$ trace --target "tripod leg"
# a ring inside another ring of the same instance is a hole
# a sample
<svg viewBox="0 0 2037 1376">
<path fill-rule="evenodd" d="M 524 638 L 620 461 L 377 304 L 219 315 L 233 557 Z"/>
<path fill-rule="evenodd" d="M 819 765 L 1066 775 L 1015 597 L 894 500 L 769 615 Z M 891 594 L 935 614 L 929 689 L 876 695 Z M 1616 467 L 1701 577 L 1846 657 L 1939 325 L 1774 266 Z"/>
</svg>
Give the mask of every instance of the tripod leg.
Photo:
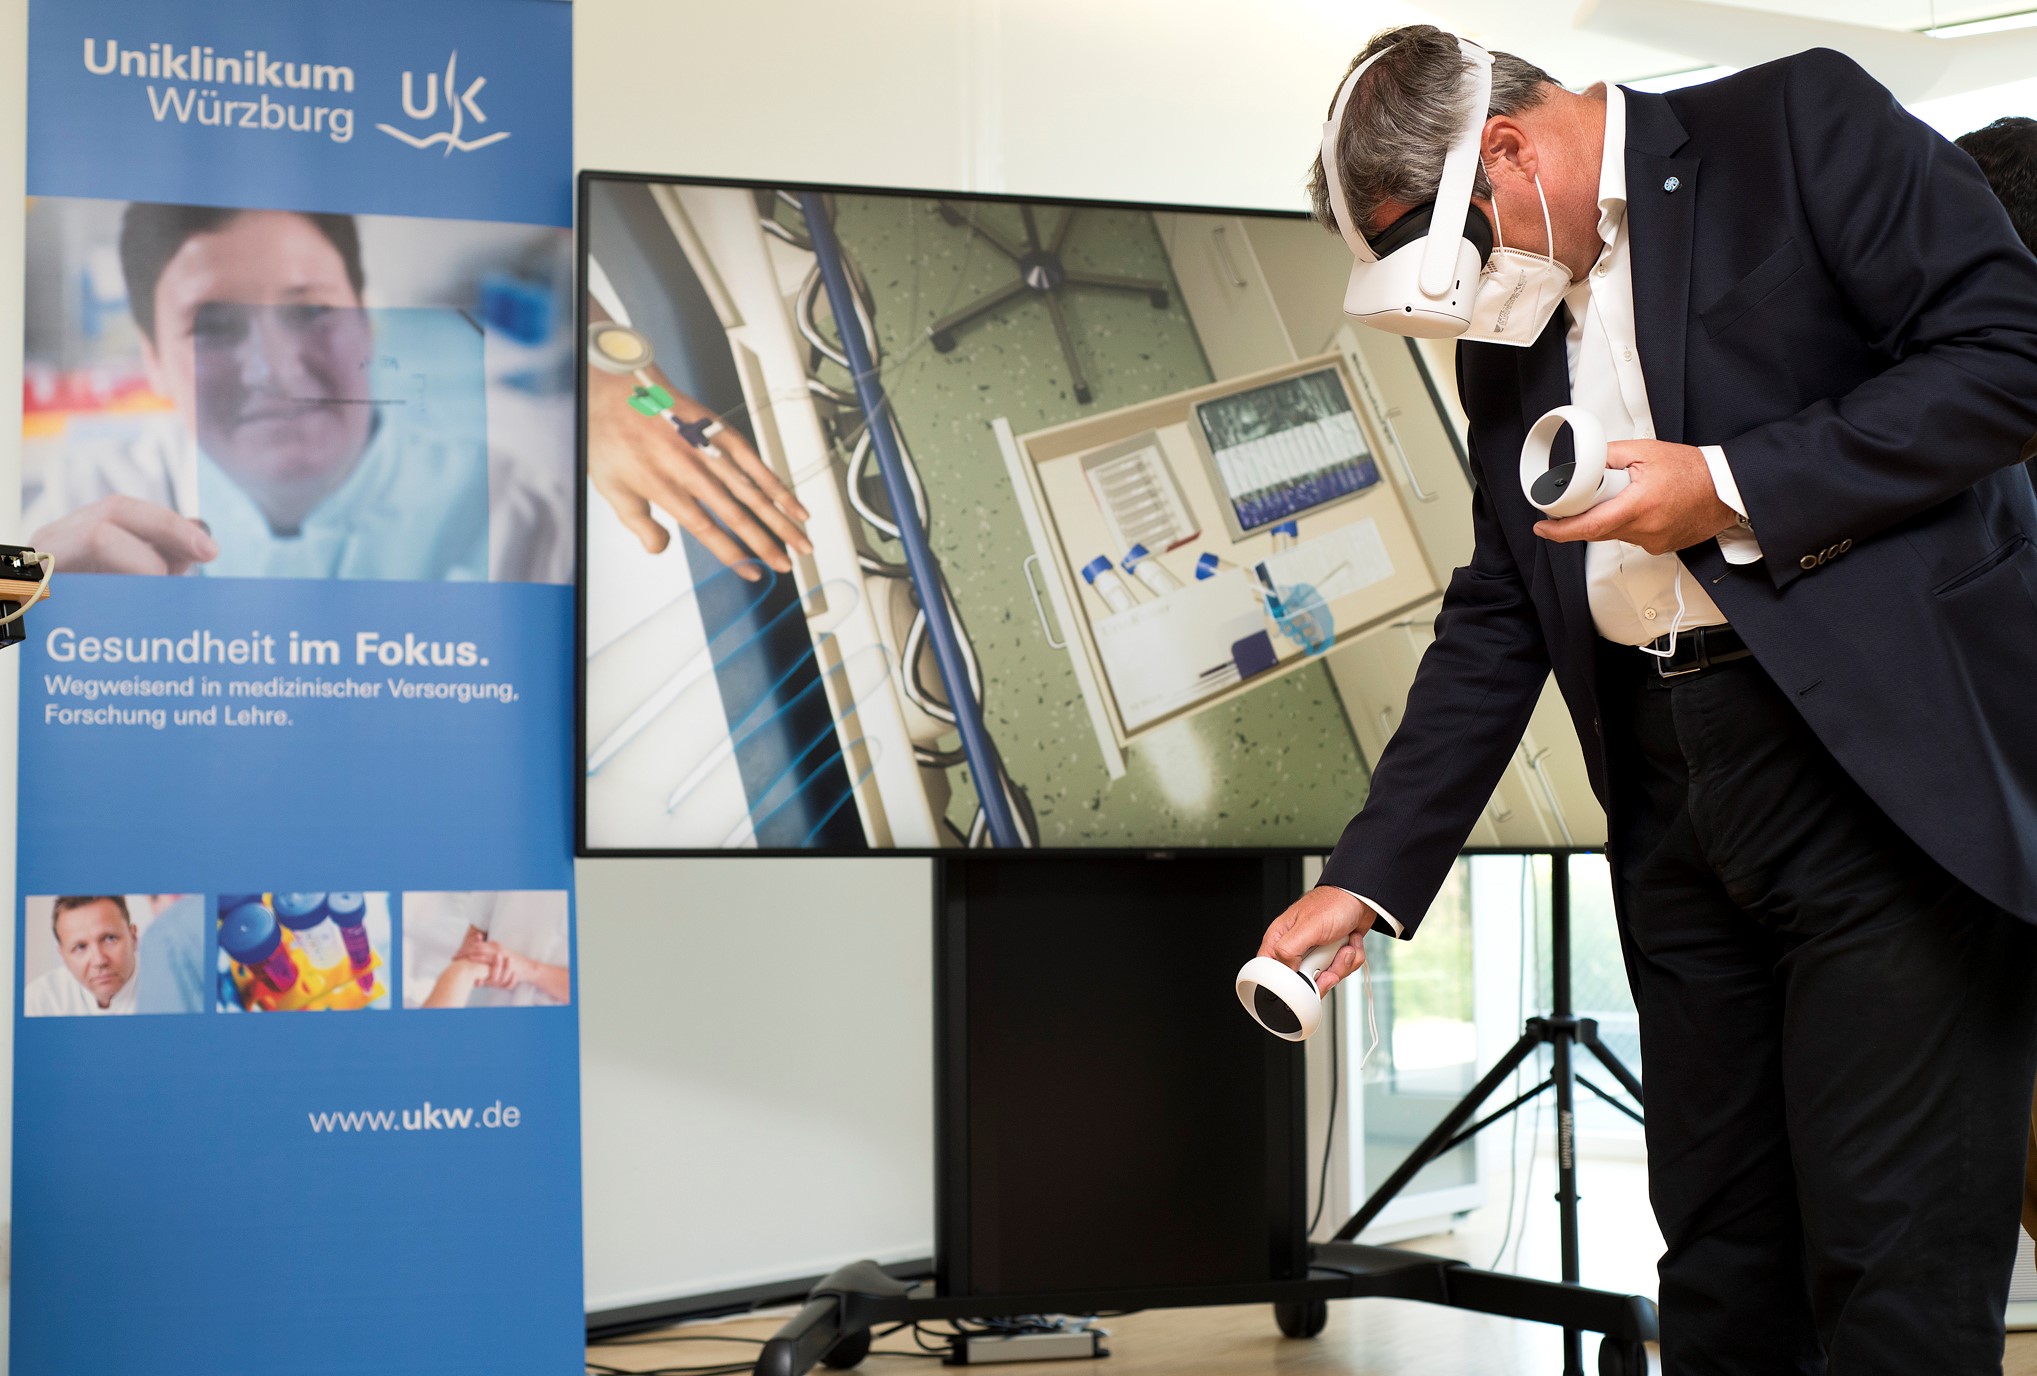
<svg viewBox="0 0 2037 1376">
<path fill-rule="evenodd" d="M 1584 1030 L 1582 1037 L 1584 1044 L 1632 1097 L 1636 1103 L 1645 1106 L 1642 1083 L 1599 1038 L 1595 1026 Z"/>
<path fill-rule="evenodd" d="M 1574 1051 L 1567 1031 L 1553 1038 L 1553 1074 L 1557 1111 L 1558 1193 L 1562 1281 L 1575 1285 L 1580 1279 L 1580 1254 L 1574 1118 Z M 1582 1360 L 1582 1330 L 1564 1328 L 1564 1376 L 1585 1376 Z"/>
<path fill-rule="evenodd" d="M 1430 1161 L 1434 1159 L 1481 1106 L 1543 1042 L 1539 1035 L 1525 1034 L 1450 1111 L 1437 1126 L 1336 1234 L 1335 1241 L 1347 1242 L 1356 1237 Z"/>
</svg>

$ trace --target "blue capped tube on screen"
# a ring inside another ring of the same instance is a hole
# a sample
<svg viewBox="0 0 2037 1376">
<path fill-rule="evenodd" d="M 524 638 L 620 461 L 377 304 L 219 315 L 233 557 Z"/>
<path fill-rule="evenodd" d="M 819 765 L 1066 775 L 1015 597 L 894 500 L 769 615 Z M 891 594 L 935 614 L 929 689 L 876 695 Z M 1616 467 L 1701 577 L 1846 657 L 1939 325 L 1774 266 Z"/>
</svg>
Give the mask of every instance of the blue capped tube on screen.
<svg viewBox="0 0 2037 1376">
<path fill-rule="evenodd" d="M 1121 567 L 1135 576 L 1159 597 L 1182 588 L 1180 580 L 1142 543 L 1134 543 L 1121 562 Z"/>
<path fill-rule="evenodd" d="M 1129 588 L 1118 574 L 1108 557 L 1099 555 L 1081 569 L 1082 576 L 1101 597 L 1113 612 L 1124 613 L 1134 609 L 1137 602 Z"/>
</svg>

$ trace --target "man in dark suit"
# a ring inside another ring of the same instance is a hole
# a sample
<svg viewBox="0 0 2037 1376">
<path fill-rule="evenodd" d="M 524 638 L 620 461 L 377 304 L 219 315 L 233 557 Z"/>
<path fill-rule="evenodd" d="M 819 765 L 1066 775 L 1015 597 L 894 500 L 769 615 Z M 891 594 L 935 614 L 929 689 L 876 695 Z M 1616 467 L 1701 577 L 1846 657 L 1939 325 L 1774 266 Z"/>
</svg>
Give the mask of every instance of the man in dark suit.
<svg viewBox="0 0 2037 1376">
<path fill-rule="evenodd" d="M 1519 59 L 1496 53 L 1474 204 L 1498 223 L 1502 243 L 1558 259 L 1572 284 L 1526 349 L 1465 342 L 1457 361 L 1478 483 L 1472 560 L 1454 575 L 1403 719 L 1318 887 L 1274 923 L 1261 950 L 1294 963 L 1312 945 L 1348 939 L 1324 984 L 1352 973 L 1375 921 L 1411 936 L 1501 773 L 1553 668 L 1609 816 L 1614 888 L 1647 1069 L 1651 1195 L 1668 1246 L 1660 1270 L 1664 1365 L 1672 1374 L 1998 1372 L 2037 1035 L 2037 498 L 2018 465 L 2037 430 L 2037 269 L 1976 169 L 1844 56 L 1816 50 L 1665 96 L 1598 88 L 1574 95 Z M 1460 125 L 1465 60 L 1452 36 L 1422 25 L 1379 35 L 1361 57 L 1390 50 L 1357 84 L 1334 143 L 1341 199 L 1369 237 L 1434 195 L 1440 148 Z M 1527 428 L 1550 407 L 1573 402 L 1600 416 L 1629 489 L 1581 516 L 1546 521 L 1523 498 L 1515 469 Z"/>
</svg>

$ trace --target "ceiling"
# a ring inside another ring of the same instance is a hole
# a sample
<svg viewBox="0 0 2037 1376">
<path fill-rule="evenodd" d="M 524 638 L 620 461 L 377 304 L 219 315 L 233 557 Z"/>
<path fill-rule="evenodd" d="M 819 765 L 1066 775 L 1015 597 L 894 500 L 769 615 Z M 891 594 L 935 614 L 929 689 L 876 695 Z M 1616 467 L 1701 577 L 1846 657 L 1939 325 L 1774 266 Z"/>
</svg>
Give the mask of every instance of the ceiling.
<svg viewBox="0 0 2037 1376">
<path fill-rule="evenodd" d="M 1830 46 L 1855 57 L 1927 121 L 1954 135 L 2004 113 L 2037 113 L 2037 40 L 2037 3 L 2014 0 L 1744 0 L 1736 5 L 1705 0 L 1412 0 L 1437 23 L 1490 46 L 1521 53 L 1573 88 L 1607 79 L 1663 89 L 1811 46 Z"/>
</svg>

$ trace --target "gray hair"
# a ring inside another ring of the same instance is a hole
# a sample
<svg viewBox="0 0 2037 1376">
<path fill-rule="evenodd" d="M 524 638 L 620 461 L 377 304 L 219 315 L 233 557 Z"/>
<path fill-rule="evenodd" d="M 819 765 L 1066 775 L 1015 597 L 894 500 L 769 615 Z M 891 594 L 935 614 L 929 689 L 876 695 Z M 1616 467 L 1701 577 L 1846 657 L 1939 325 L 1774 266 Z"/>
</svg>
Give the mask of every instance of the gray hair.
<svg viewBox="0 0 2037 1376">
<path fill-rule="evenodd" d="M 1432 25 L 1409 25 L 1377 33 L 1348 67 L 1337 89 L 1357 66 L 1375 54 L 1392 48 L 1367 74 L 1352 95 L 1339 134 L 1335 154 L 1348 208 L 1360 233 L 1380 206 L 1390 201 L 1415 206 L 1433 200 L 1449 145 L 1463 126 L 1465 99 L 1461 80 L 1470 67 L 1455 36 Z M 1512 54 L 1494 51 L 1489 116 L 1517 114 L 1541 103 L 1557 85 L 1545 71 Z M 1334 232 L 1336 225 L 1320 160 L 1311 164 L 1308 184 L 1314 219 Z M 1474 195 L 1490 196 L 1490 184 L 1482 164 L 1475 174 Z"/>
</svg>

